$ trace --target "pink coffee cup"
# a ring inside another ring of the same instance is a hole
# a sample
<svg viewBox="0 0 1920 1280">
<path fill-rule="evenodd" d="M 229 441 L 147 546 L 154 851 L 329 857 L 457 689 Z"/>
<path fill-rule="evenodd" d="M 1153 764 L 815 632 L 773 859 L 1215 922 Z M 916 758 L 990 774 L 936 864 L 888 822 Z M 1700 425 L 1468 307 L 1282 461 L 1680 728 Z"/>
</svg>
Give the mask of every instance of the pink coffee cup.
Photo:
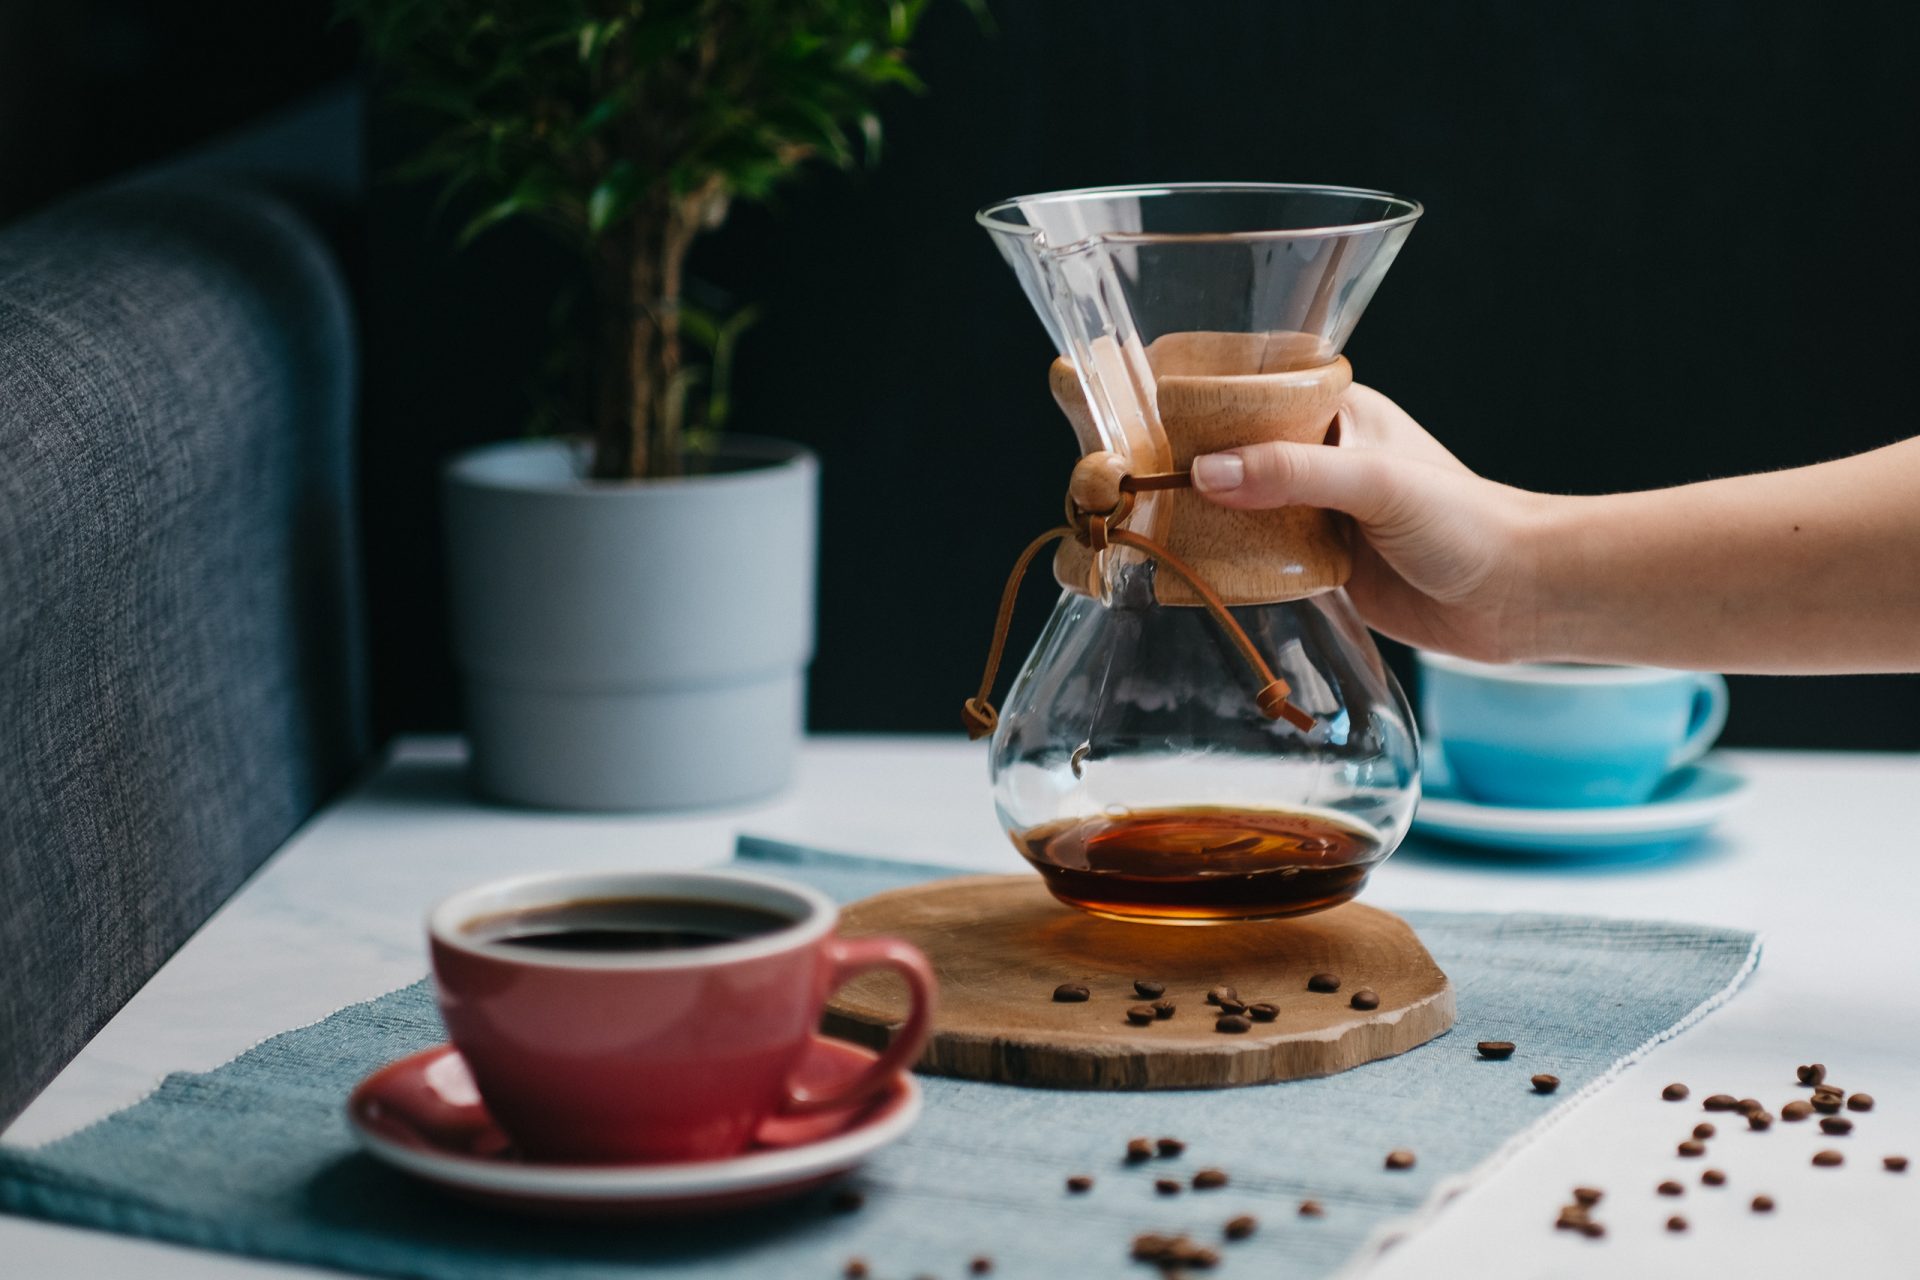
<svg viewBox="0 0 1920 1280">
<path fill-rule="evenodd" d="M 877 1093 L 917 1058 L 931 1025 L 935 980 L 925 957 L 909 943 L 889 937 L 843 938 L 833 933 L 839 910 L 825 895 L 809 887 L 752 874 L 725 872 L 558 874 L 497 881 L 458 893 L 433 909 L 427 921 L 440 1013 L 493 1118 L 530 1156 L 580 1162 L 676 1161 L 725 1157 L 746 1149 L 761 1124 L 773 1117 L 853 1107 Z M 546 906 L 627 898 L 730 904 L 773 914 L 785 922 L 768 932 L 703 946 L 635 952 L 552 951 L 488 940 L 484 923 Z M 792 1083 L 830 994 L 855 975 L 878 967 L 896 971 L 910 988 L 912 1011 L 871 1069 L 826 1094 L 808 1094 Z"/>
</svg>

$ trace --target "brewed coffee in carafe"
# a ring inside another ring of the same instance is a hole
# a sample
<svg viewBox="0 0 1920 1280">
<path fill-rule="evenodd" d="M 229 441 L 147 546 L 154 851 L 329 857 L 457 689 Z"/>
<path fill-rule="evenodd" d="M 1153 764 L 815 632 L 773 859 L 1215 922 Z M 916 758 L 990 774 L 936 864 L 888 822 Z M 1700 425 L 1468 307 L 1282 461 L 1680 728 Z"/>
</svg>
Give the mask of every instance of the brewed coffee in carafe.
<svg viewBox="0 0 1920 1280">
<path fill-rule="evenodd" d="M 1421 211 L 1415 203 L 1377 192 L 1245 183 L 1116 188 L 1021 197 L 980 213 L 1059 349 L 1049 381 L 1084 455 L 1069 481 L 1066 521 L 1028 546 L 1007 586 L 985 680 L 965 711 L 974 736 L 989 735 L 993 795 L 1003 826 L 1058 899 L 1093 913 L 1131 920 L 1199 924 L 1305 915 L 1350 900 L 1404 836 L 1419 794 L 1418 747 L 1408 704 L 1342 589 L 1351 571 L 1351 532 L 1341 516 L 1306 507 L 1244 512 L 1213 505 L 1191 490 L 1188 471 L 1196 455 L 1275 440 L 1323 444 L 1352 377 L 1342 347 Z M 1021 573 L 1050 545 L 1061 598 L 997 712 L 989 699 Z"/>
</svg>

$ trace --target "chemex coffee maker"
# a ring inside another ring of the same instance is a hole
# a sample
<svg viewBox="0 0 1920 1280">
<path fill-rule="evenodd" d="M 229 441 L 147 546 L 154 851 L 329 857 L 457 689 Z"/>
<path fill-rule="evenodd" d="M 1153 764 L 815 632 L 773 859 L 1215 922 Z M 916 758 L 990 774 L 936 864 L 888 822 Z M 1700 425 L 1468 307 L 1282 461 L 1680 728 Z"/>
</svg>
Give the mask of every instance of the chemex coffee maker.
<svg viewBox="0 0 1920 1280">
<path fill-rule="evenodd" d="M 1419 794 L 1419 749 L 1408 705 L 1344 593 L 1355 550 L 1345 518 L 1318 509 L 1228 510 L 1193 493 L 1188 470 L 1201 454 L 1271 441 L 1326 443 L 1352 372 L 1340 351 L 1422 211 L 1418 203 L 1373 191 L 1267 183 L 1101 188 L 1009 199 L 978 214 L 1056 343 L 1050 386 L 1083 451 L 1066 487 L 1066 517 L 1020 554 L 1002 598 L 984 679 L 963 713 L 974 737 L 989 737 L 994 800 L 1006 831 L 1041 875 L 971 876 L 885 892 L 848 907 L 842 930 L 907 937 L 930 957 L 942 993 L 922 1070 L 1025 1084 L 1120 1089 L 1224 1087 L 1327 1074 L 1418 1046 L 1453 1025 L 1453 989 L 1405 920 L 1352 899 L 1405 835 Z M 999 710 L 991 700 L 1017 591 L 1027 568 L 1050 546 L 1062 597 Z M 832 997 L 826 1021 L 833 1033 L 882 1045 L 908 1016 L 900 994 L 879 980 L 857 979 Z"/>
</svg>

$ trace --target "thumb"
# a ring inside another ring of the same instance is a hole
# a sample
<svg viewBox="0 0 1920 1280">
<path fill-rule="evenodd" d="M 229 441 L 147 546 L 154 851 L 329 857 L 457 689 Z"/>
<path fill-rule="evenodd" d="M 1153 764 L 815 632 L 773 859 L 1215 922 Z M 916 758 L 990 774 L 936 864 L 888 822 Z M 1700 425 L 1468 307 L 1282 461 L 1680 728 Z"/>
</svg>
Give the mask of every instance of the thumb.
<svg viewBox="0 0 1920 1280">
<path fill-rule="evenodd" d="M 1345 512 L 1365 524 L 1378 520 L 1398 498 L 1403 479 L 1378 451 L 1319 445 L 1272 442 L 1196 457 L 1191 468 L 1194 488 L 1204 497 L 1222 506 L 1243 509 L 1262 509 L 1302 504 Z"/>
</svg>

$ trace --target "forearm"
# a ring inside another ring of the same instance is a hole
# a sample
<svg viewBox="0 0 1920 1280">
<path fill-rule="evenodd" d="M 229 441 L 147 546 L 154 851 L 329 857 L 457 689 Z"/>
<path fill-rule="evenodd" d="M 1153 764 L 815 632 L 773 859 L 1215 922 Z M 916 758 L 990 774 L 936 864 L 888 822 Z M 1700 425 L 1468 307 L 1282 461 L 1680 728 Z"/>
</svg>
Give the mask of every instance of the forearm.
<svg viewBox="0 0 1920 1280">
<path fill-rule="evenodd" d="M 1538 659 L 1630 663 L 1768 673 L 1920 671 L 1920 438 L 1858 456 L 1790 471 L 1721 480 L 1644 493 L 1554 499 L 1543 507 L 1529 539 L 1539 596 Z"/>
</svg>

